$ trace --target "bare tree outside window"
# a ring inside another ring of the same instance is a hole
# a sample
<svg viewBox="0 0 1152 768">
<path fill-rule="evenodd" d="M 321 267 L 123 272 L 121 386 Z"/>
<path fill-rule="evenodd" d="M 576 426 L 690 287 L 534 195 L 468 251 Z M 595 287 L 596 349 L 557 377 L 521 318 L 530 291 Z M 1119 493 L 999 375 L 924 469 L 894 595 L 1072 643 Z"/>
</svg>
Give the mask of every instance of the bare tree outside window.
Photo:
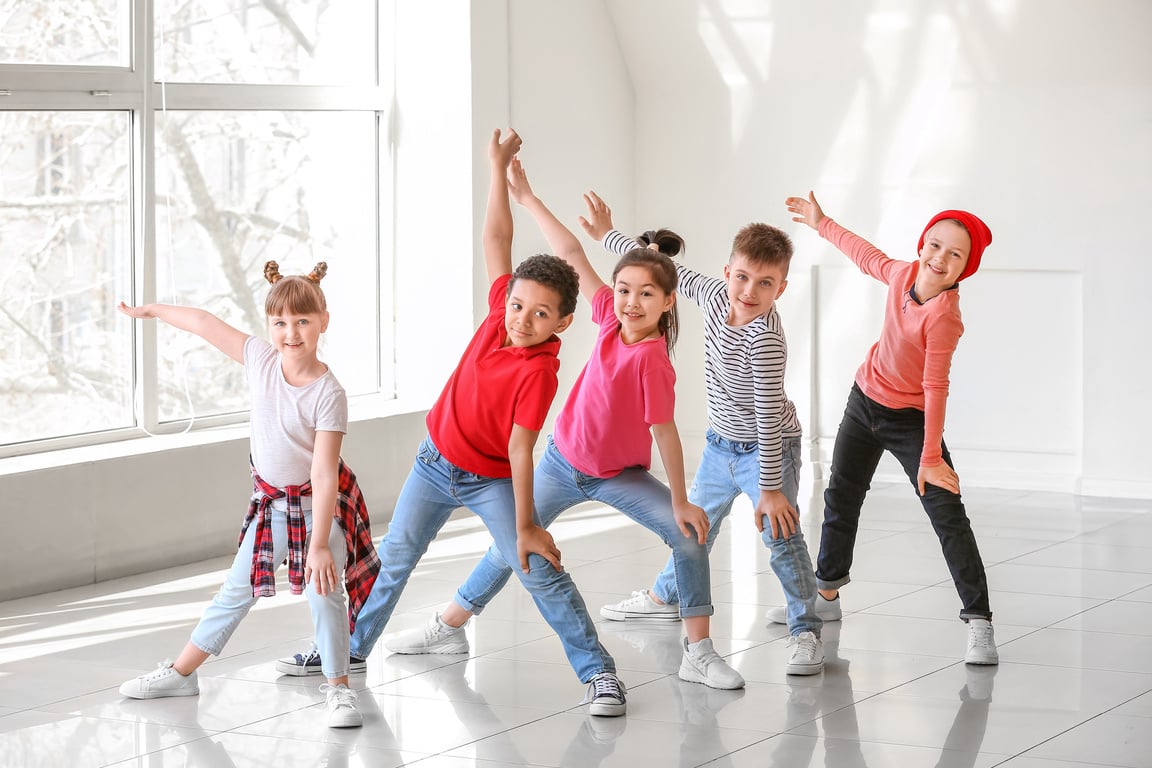
<svg viewBox="0 0 1152 768">
<path fill-rule="evenodd" d="M 141 301 L 144 296 L 208 308 L 245 332 L 264 334 L 262 264 L 275 259 L 285 272 L 307 272 L 319 260 L 331 265 L 324 286 L 334 318 L 328 336 L 340 338 L 321 351 L 351 395 L 381 391 L 380 282 L 381 182 L 378 4 L 367 0 L 47 0 L 0 0 L 0 90 L 24 77 L 40 93 L 51 65 L 60 65 L 59 107 L 15 106 L 20 99 L 0 100 L 0 331 L 9 342 L 0 346 L 0 448 L 53 438 L 177 422 L 194 417 L 243 414 L 248 400 L 242 370 L 196 338 L 158 326 L 155 349 L 134 347 L 142 336 L 113 309 L 117 300 Z M 135 42 L 129 32 L 152 9 L 155 40 Z M 159 88 L 133 78 L 150 56 Z M 92 98 L 105 93 L 126 106 L 94 111 Z M 141 202 L 153 206 L 155 226 L 144 236 Z M 142 141 L 141 126 L 154 125 L 151 141 Z M 109 89 L 90 87 L 106 77 Z"/>
</svg>

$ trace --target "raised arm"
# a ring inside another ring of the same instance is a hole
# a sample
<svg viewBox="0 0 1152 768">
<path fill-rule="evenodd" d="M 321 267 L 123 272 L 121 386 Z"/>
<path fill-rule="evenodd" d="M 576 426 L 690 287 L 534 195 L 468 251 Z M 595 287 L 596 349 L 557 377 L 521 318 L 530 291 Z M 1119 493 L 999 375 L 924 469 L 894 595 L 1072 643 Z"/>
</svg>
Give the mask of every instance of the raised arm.
<svg viewBox="0 0 1152 768">
<path fill-rule="evenodd" d="M 507 182 L 509 193 L 513 199 L 530 213 L 547 240 L 552 253 L 572 266 L 578 274 L 581 294 L 590 302 L 604 283 L 591 264 L 578 238 L 562 224 L 532 190 L 522 165 L 518 158 L 514 158 L 508 170 Z"/>
<path fill-rule="evenodd" d="M 181 330 L 187 331 L 199 336 L 237 362 L 243 363 L 243 353 L 244 345 L 249 335 L 233 327 L 214 315 L 202 309 L 175 305 L 157 304 L 148 304 L 137 307 L 121 302 L 116 309 L 130 317 L 138 319 L 157 319 Z"/>
<path fill-rule="evenodd" d="M 489 143 L 488 154 L 490 165 L 490 181 L 488 201 L 482 239 L 488 280 L 490 284 L 500 276 L 512 273 L 512 253 L 513 223 L 506 180 L 508 167 L 521 145 L 521 139 L 515 131 L 510 129 L 506 138 L 502 142 L 500 129 L 495 129 Z"/>
<path fill-rule="evenodd" d="M 814 192 L 810 191 L 807 198 L 799 197 L 788 197 L 785 202 L 788 211 L 797 215 L 791 220 L 803 223 L 818 231 L 821 222 L 825 217 L 821 207 L 814 197 Z"/>
</svg>

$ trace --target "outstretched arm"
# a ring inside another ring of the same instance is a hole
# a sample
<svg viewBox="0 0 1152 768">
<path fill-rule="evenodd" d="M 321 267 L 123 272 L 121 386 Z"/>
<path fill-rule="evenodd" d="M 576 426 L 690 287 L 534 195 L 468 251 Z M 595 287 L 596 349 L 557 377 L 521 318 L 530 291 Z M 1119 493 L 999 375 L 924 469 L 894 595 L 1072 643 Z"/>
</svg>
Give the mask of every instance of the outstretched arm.
<svg viewBox="0 0 1152 768">
<path fill-rule="evenodd" d="M 508 190 L 512 198 L 530 213 L 547 240 L 552 253 L 572 266 L 578 274 L 581 294 L 590 302 L 604 283 L 592 266 L 578 238 L 562 224 L 532 190 L 520 160 L 514 157 L 508 171 Z"/>
<path fill-rule="evenodd" d="M 488 279 L 490 284 L 499 277 L 512 272 L 512 251 L 513 223 L 506 180 L 507 168 L 521 145 L 521 139 L 515 131 L 510 129 L 506 138 L 502 142 L 500 129 L 495 129 L 489 143 L 488 154 L 490 165 L 490 186 L 482 240 Z"/>
<path fill-rule="evenodd" d="M 158 319 L 176 328 L 193 333 L 199 336 L 234 360 L 243 363 L 243 353 L 244 345 L 249 335 L 233 327 L 214 315 L 202 309 L 175 305 L 157 304 L 148 304 L 137 307 L 121 302 L 116 309 L 130 317 L 140 319 Z"/>
</svg>

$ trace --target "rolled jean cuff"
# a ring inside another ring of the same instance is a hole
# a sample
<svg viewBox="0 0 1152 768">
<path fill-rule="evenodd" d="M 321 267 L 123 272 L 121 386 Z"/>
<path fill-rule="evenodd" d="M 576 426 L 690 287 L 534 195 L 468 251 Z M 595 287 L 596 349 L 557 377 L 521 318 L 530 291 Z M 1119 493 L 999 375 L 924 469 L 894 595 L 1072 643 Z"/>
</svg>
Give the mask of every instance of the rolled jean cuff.
<svg viewBox="0 0 1152 768">
<path fill-rule="evenodd" d="M 966 622 L 971 619 L 982 619 L 990 621 L 992 620 L 992 615 L 991 611 L 985 612 L 962 610 L 959 614 L 960 619 Z"/>
<path fill-rule="evenodd" d="M 850 577 L 846 576 L 833 580 L 825 580 L 817 576 L 816 579 L 816 585 L 818 590 L 837 590 L 844 585 L 850 583 Z"/>
<path fill-rule="evenodd" d="M 712 605 L 698 606 L 685 606 L 680 603 L 679 610 L 679 614 L 681 618 L 693 618 L 703 616 L 710 616 L 714 614 L 714 608 Z"/>
<path fill-rule="evenodd" d="M 458 606 L 474 615 L 478 615 L 481 614 L 485 606 L 476 604 L 468 600 L 458 591 L 453 597 L 453 602 Z"/>
</svg>

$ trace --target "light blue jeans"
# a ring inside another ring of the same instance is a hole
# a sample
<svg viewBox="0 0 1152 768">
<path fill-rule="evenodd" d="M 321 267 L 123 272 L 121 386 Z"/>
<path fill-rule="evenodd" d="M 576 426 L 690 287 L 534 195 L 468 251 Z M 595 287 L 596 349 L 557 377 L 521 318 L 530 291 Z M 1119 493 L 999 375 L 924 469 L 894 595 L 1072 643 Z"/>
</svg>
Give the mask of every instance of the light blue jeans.
<svg viewBox="0 0 1152 768">
<path fill-rule="evenodd" d="M 689 494 L 690 501 L 704 509 L 711 524 L 706 546 L 710 550 L 739 493 L 745 493 L 755 506 L 759 499 L 759 450 L 756 442 L 738 442 L 725 439 L 709 429 L 706 435 L 706 445 Z M 762 539 L 771 552 L 770 564 L 780 582 L 786 597 L 789 632 L 793 635 L 806 631 L 821 635 L 822 621 L 815 613 L 816 583 L 814 572 L 803 534 L 798 526 L 791 537 L 773 539 L 769 521 L 765 519 Z M 782 491 L 790 504 L 799 512 L 798 496 L 801 442 L 799 438 L 785 438 L 782 445 Z M 669 562 L 656 580 L 653 592 L 666 603 L 675 604 L 680 599 L 673 561 Z"/>
<path fill-rule="evenodd" d="M 558 571 L 537 553 L 529 556 L 530 573 L 524 575 L 519 566 L 513 488 L 511 478 L 490 478 L 462 470 L 441 455 L 429 436 L 419 446 L 415 463 L 401 491 L 390 525 L 378 548 L 381 569 L 370 594 L 359 613 L 351 643 L 351 654 L 363 658 L 368 655 L 381 635 L 416 564 L 455 508 L 466 507 L 482 519 L 500 552 L 509 553 L 502 563 L 509 572 L 514 569 L 545 619 L 559 637 L 569 661 L 583 683 L 602 671 L 615 672 L 614 660 L 600 642 L 582 597 L 567 571 Z"/>
<path fill-rule="evenodd" d="M 253 551 L 257 526 L 255 519 L 249 526 L 225 580 L 218 593 L 203 614 L 190 639 L 195 646 L 207 653 L 219 655 L 238 625 L 258 599 L 252 596 L 251 574 Z M 315 643 L 321 655 L 323 673 L 329 679 L 345 676 L 349 671 L 349 619 L 343 583 L 322 597 L 315 590 L 315 578 L 304 589 L 311 610 L 315 631 Z M 287 517 L 285 511 L 272 509 L 273 563 L 283 563 L 288 551 Z M 328 541 L 337 572 L 343 573 L 346 559 L 346 545 L 344 531 L 339 521 L 334 518 Z M 312 513 L 305 512 L 306 528 L 310 536 L 312 528 Z"/>
<path fill-rule="evenodd" d="M 535 503 L 543 525 L 548 526 L 561 512 L 583 502 L 596 501 L 613 507 L 658 535 L 672 550 L 670 565 L 673 580 L 685 598 L 680 605 L 680 615 L 684 617 L 707 616 L 713 613 L 710 592 L 710 579 L 707 550 L 695 537 L 687 538 L 682 534 L 673 517 L 669 488 L 642 468 L 627 469 L 612 478 L 598 478 L 577 470 L 565 459 L 549 436 L 545 453 L 536 468 L 534 478 Z M 485 555 L 456 594 L 455 602 L 470 612 L 479 614 L 506 582 L 510 574 L 497 542 Z"/>
</svg>

